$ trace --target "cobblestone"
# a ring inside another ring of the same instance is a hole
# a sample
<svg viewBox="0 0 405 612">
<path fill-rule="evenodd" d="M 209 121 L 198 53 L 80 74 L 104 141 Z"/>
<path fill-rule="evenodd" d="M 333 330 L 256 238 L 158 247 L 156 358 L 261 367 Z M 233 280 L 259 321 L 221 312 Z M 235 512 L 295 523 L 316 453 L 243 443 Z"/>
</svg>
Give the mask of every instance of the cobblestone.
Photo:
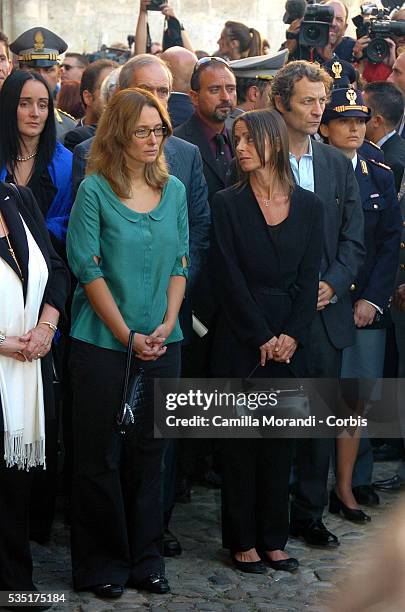
<svg viewBox="0 0 405 612">
<path fill-rule="evenodd" d="M 364 525 L 353 525 L 337 515 L 325 514 L 325 523 L 341 540 L 341 546 L 331 551 L 308 548 L 302 540 L 291 538 L 286 550 L 300 561 L 300 569 L 294 574 L 271 571 L 266 575 L 247 575 L 233 569 L 226 551 L 221 548 L 220 521 L 220 495 L 218 491 L 196 486 L 190 504 L 176 506 L 171 527 L 172 531 L 178 536 L 183 548 L 183 554 L 179 557 L 166 559 L 167 576 L 171 585 L 172 593 L 166 596 L 151 595 L 128 588 L 121 599 L 110 602 L 95 598 L 91 593 L 75 593 L 71 586 L 69 539 L 69 531 L 60 520 L 56 521 L 50 546 L 32 545 L 34 565 L 34 579 L 39 588 L 48 591 L 65 592 L 66 600 L 65 605 L 54 605 L 52 610 L 75 612 L 124 612 L 131 610 L 148 610 L 152 612 L 190 612 L 195 611 L 209 612 L 322 612 L 322 603 L 335 589 L 342 579 L 341 572 L 349 566 L 371 538 L 384 529 L 384 517 L 388 509 L 401 497 L 401 493 L 381 493 L 381 506 L 366 510 L 372 517 L 372 522 Z M 394 473 L 396 464 L 376 464 L 376 477 L 383 478 Z"/>
</svg>

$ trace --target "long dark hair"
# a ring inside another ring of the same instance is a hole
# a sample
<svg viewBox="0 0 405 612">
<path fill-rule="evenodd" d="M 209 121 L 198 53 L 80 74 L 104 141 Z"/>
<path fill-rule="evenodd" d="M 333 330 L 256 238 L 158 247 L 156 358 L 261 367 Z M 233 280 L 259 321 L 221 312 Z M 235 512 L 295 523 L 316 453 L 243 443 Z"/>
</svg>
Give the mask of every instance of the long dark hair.
<svg viewBox="0 0 405 612">
<path fill-rule="evenodd" d="M 265 167 L 265 155 L 266 143 L 268 142 L 270 146 L 270 172 L 275 174 L 280 184 L 286 186 L 287 193 L 291 194 L 294 188 L 294 182 L 289 159 L 289 144 L 287 128 L 284 121 L 278 111 L 274 110 L 255 110 L 244 113 L 238 116 L 233 125 L 233 139 L 234 137 L 235 127 L 239 121 L 244 121 L 250 136 L 252 138 L 262 166 Z M 247 183 L 249 179 L 249 174 L 242 171 L 236 155 L 237 167 L 241 184 Z"/>
<path fill-rule="evenodd" d="M 17 160 L 17 156 L 21 156 L 21 136 L 18 129 L 17 112 L 22 89 L 28 80 L 37 80 L 45 86 L 48 93 L 48 116 L 39 140 L 38 149 L 34 164 L 33 173 L 37 167 L 44 168 L 50 163 L 54 154 L 56 145 L 56 132 L 53 99 L 48 85 L 44 78 L 38 73 L 19 70 L 14 70 L 6 79 L 0 93 L 0 169 L 7 164 L 13 174 Z"/>
</svg>

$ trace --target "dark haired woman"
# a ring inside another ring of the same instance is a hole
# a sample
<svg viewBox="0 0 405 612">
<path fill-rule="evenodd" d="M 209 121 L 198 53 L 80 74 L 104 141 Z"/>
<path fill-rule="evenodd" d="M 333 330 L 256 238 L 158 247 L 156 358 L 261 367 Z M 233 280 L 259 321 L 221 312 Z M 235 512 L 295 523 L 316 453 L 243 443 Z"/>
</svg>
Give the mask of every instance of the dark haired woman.
<svg viewBox="0 0 405 612">
<path fill-rule="evenodd" d="M 252 111 L 240 115 L 234 123 L 233 130 L 237 162 L 241 177 L 239 184 L 216 194 L 212 205 L 213 229 L 212 265 L 220 311 L 213 349 L 213 372 L 215 376 L 245 378 L 260 364 L 254 376 L 270 378 L 280 378 L 305 375 L 305 349 L 308 329 L 316 311 L 322 236 L 321 220 L 322 206 L 317 196 L 295 185 L 291 174 L 287 131 L 284 123 L 277 111 Z M 263 573 L 267 570 L 263 560 L 275 569 L 294 571 L 298 566 L 297 560 L 289 558 L 284 551 L 288 536 L 288 487 L 291 459 L 292 439 L 228 439 L 223 441 L 223 545 L 230 549 L 234 565 L 244 572 Z"/>
<path fill-rule="evenodd" d="M 54 244 L 58 251 L 63 253 L 69 215 L 72 204 L 71 179 L 72 153 L 56 141 L 53 100 L 46 82 L 39 73 L 16 70 L 5 81 L 0 94 L 0 180 L 23 186 L 28 186 L 32 191 L 44 216 Z"/>
<path fill-rule="evenodd" d="M 41 213 L 30 190 L 21 187 L 19 196 L 11 186 L 1 182 L 0 189 L 0 455 L 0 592 L 34 591 L 29 540 L 29 512 L 31 501 L 35 497 L 39 507 L 43 509 L 46 501 L 33 482 L 34 474 L 42 474 L 48 454 L 50 441 L 48 423 L 55 420 L 52 361 L 50 351 L 52 340 L 65 304 L 69 287 L 68 271 L 54 250 Z"/>
<path fill-rule="evenodd" d="M 249 57 L 263 55 L 263 46 L 260 33 L 255 28 L 250 28 L 239 22 L 227 21 L 217 42 L 221 56 L 229 60 L 234 60 Z"/>
<path fill-rule="evenodd" d="M 153 405 L 147 404 L 145 425 L 134 434 L 123 437 L 116 431 L 115 418 L 121 399 L 129 331 L 136 330 L 133 344 L 134 368 L 142 366 L 149 381 L 156 377 L 176 378 L 179 374 L 181 330 L 178 321 L 178 312 L 184 296 L 188 253 L 188 228 L 185 189 L 182 183 L 168 173 L 163 151 L 164 140 L 172 132 L 168 114 L 153 95 L 139 89 L 124 89 L 113 95 L 102 116 L 90 154 L 88 175 L 79 188 L 69 225 L 67 245 L 69 264 L 79 283 L 73 299 L 71 368 L 74 400 L 73 407 L 74 478 L 73 485 L 72 558 L 74 585 L 76 589 L 92 590 L 99 596 L 115 598 L 121 596 L 125 585 L 162 594 L 170 590 L 164 574 L 164 561 L 161 554 L 163 531 L 161 488 L 161 472 L 163 441 L 153 437 Z"/>
</svg>

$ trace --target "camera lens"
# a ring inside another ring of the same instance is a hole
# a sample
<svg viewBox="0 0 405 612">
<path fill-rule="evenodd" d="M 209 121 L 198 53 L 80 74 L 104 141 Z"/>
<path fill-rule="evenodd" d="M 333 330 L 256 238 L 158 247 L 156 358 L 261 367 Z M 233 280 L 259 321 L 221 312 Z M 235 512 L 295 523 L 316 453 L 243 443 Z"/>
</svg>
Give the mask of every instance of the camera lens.
<svg viewBox="0 0 405 612">
<path fill-rule="evenodd" d="M 389 47 L 385 40 L 381 38 L 378 38 L 371 41 L 368 46 L 366 53 L 369 60 L 374 63 L 381 63 L 389 54 Z"/>
<path fill-rule="evenodd" d="M 318 26 L 314 24 L 312 26 L 312 24 L 307 27 L 306 32 L 306 36 L 309 40 L 310 41 L 317 41 L 320 35 L 320 31 Z"/>
</svg>

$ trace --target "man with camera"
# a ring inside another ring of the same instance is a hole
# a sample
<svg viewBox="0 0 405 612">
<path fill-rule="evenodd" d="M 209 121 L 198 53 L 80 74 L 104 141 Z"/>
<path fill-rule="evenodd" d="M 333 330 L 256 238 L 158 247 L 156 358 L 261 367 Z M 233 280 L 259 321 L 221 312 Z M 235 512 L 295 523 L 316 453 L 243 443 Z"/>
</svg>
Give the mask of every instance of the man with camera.
<svg viewBox="0 0 405 612">
<path fill-rule="evenodd" d="M 286 14 L 283 21 L 289 23 L 289 11 L 293 11 L 291 16 L 296 17 L 292 22 L 286 34 L 287 39 L 283 46 L 289 49 L 289 60 L 304 59 L 311 61 L 316 61 L 322 64 L 336 56 L 341 60 L 350 61 L 352 55 L 352 51 L 356 41 L 344 35 L 348 25 L 348 8 L 339 0 L 330 0 L 323 4 L 308 2 L 308 6 L 301 0 L 289 0 L 286 5 Z M 303 4 L 304 13 L 299 5 Z M 296 16 L 302 14 L 301 18 Z"/>
<path fill-rule="evenodd" d="M 175 14 L 173 8 L 164 0 L 140 0 L 140 5 L 138 18 L 135 35 L 135 48 L 134 55 L 137 55 L 148 52 L 152 52 L 151 46 L 152 44 L 149 32 L 148 19 L 148 11 L 160 11 L 165 17 L 165 29 L 163 35 L 163 51 L 173 46 L 181 46 L 193 52 L 193 48 L 188 35 L 184 27 Z"/>
</svg>

